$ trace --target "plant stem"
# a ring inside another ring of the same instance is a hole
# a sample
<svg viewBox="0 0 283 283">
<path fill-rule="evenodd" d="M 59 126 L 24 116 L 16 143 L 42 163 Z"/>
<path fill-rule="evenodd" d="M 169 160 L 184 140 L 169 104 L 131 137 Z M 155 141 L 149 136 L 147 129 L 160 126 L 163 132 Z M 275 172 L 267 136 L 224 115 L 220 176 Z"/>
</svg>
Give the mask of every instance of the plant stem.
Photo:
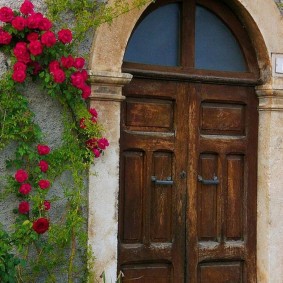
<svg viewBox="0 0 283 283">
<path fill-rule="evenodd" d="M 76 243 L 74 227 L 72 227 L 72 231 L 71 246 L 71 251 L 69 264 L 68 275 L 68 283 L 73 283 L 73 265 L 76 249 Z"/>
</svg>

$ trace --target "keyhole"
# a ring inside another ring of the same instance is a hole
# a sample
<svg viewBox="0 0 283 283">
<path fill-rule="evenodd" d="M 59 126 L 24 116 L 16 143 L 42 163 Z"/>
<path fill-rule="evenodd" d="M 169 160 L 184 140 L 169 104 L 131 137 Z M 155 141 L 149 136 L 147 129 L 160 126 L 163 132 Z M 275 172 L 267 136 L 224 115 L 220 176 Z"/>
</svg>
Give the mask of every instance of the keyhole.
<svg viewBox="0 0 283 283">
<path fill-rule="evenodd" d="M 180 174 L 180 178 L 183 179 L 187 178 L 186 177 L 186 172 L 184 171 L 183 170 Z"/>
</svg>

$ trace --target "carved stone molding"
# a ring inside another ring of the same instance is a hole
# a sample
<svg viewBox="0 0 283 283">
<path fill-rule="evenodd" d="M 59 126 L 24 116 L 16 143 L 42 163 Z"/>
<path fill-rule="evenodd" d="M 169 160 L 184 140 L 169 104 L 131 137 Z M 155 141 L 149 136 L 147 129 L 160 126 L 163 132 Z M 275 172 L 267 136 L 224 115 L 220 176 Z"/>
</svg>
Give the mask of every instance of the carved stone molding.
<svg viewBox="0 0 283 283">
<path fill-rule="evenodd" d="M 102 71 L 94 71 L 90 70 L 89 75 L 92 87 L 92 92 L 89 100 L 104 101 L 113 101 L 120 102 L 124 100 L 124 96 L 122 96 L 122 87 L 130 82 L 132 78 L 132 75 L 127 73 L 112 72 Z"/>
<path fill-rule="evenodd" d="M 259 88 L 255 89 L 259 99 L 259 108 L 258 106 L 259 111 L 283 111 L 283 89 L 276 89 L 259 87 Z"/>
</svg>

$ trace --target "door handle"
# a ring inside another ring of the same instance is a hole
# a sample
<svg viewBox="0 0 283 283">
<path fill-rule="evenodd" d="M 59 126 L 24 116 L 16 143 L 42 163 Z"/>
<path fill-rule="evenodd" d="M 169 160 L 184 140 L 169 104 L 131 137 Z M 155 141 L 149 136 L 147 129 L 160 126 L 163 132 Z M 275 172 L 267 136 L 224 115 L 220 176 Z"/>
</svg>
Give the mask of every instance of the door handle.
<svg viewBox="0 0 283 283">
<path fill-rule="evenodd" d="M 156 176 L 151 176 L 151 181 L 155 183 L 157 185 L 166 185 L 170 186 L 174 184 L 173 183 L 172 177 L 167 177 L 166 180 L 158 180 Z"/>
<path fill-rule="evenodd" d="M 213 179 L 203 179 L 202 176 L 198 175 L 198 181 L 202 183 L 204 185 L 218 185 L 219 183 L 218 177 L 214 175 Z"/>
</svg>

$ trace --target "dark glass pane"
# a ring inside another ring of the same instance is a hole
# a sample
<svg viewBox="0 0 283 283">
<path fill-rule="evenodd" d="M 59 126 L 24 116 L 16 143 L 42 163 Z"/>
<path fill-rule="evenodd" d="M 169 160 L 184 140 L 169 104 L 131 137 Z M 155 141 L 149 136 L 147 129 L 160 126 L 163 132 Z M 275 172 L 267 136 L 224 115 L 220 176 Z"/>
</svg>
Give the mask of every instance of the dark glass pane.
<svg viewBox="0 0 283 283">
<path fill-rule="evenodd" d="M 175 66 L 179 65 L 179 50 L 180 10 L 178 4 L 167 4 L 154 11 L 147 15 L 134 31 L 129 41 L 123 61 L 167 66 Z"/>
<path fill-rule="evenodd" d="M 215 15 L 203 7 L 197 6 L 196 13 L 195 47 L 195 68 L 200 69 L 241 72 L 246 71 L 246 66 L 244 57 L 237 41 L 232 33 L 224 23 Z"/>
</svg>

